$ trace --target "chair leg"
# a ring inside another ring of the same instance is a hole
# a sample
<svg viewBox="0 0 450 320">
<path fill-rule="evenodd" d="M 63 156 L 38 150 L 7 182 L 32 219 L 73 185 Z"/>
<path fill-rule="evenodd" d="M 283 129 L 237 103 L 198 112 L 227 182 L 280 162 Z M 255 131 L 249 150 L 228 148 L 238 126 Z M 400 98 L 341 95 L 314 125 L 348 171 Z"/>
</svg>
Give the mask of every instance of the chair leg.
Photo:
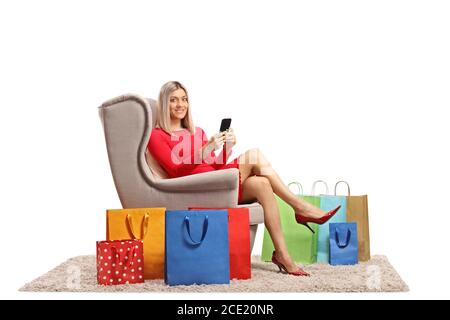
<svg viewBox="0 0 450 320">
<path fill-rule="evenodd" d="M 255 239 L 257 231 L 258 225 L 259 224 L 254 224 L 256 225 L 250 225 L 250 253 L 252 252 Z"/>
</svg>

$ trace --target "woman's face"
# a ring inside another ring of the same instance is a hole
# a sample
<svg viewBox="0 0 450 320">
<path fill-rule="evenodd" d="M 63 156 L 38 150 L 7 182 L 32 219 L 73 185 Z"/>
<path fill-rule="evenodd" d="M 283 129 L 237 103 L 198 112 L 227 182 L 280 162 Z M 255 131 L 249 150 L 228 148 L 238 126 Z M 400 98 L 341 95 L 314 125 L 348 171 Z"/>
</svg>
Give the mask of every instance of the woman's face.
<svg viewBox="0 0 450 320">
<path fill-rule="evenodd" d="M 189 105 L 187 96 L 184 90 L 180 88 L 172 92 L 169 97 L 169 101 L 170 115 L 171 119 L 178 119 L 182 120 L 186 115 Z"/>
</svg>

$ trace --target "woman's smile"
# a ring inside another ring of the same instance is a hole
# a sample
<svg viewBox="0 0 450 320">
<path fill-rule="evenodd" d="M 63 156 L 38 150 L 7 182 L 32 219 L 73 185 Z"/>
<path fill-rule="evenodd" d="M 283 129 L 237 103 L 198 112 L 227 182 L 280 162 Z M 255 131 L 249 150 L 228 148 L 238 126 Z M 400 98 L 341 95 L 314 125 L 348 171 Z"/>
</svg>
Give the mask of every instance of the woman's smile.
<svg viewBox="0 0 450 320">
<path fill-rule="evenodd" d="M 183 109 L 177 109 L 173 110 L 174 116 L 182 118 L 184 118 L 185 115 L 187 110 L 186 108 L 181 108 Z"/>
</svg>

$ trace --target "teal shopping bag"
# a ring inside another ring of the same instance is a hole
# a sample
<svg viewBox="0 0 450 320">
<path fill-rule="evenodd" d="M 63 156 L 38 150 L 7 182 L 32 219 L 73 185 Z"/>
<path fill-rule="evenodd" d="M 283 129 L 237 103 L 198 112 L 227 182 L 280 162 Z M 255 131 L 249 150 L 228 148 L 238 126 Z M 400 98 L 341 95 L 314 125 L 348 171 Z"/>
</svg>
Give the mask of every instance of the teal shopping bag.
<svg viewBox="0 0 450 320">
<path fill-rule="evenodd" d="M 326 186 L 326 195 L 320 194 L 320 207 L 323 211 L 327 212 L 335 208 L 340 205 L 341 207 L 335 215 L 329 220 L 325 223 L 318 226 L 318 234 L 317 257 L 317 262 L 329 263 L 330 257 L 329 250 L 330 252 L 329 233 L 329 224 L 332 223 L 346 222 L 346 197 L 342 196 L 328 195 L 328 186 L 323 180 L 318 180 L 313 183 L 312 194 L 315 194 L 315 187 L 318 182 L 324 183 Z"/>
</svg>

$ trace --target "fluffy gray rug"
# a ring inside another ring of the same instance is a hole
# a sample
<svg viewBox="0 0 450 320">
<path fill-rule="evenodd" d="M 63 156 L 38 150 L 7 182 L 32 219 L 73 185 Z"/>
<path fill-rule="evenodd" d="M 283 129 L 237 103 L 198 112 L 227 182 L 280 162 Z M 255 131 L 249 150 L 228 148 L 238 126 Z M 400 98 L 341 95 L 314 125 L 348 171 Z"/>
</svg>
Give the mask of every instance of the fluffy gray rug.
<svg viewBox="0 0 450 320">
<path fill-rule="evenodd" d="M 277 267 L 271 263 L 261 262 L 258 256 L 252 257 L 252 280 L 232 280 L 229 285 L 203 285 L 181 286 L 166 286 L 163 280 L 149 280 L 141 284 L 110 286 L 97 286 L 96 277 L 95 255 L 73 257 L 45 274 L 22 287 L 19 291 L 40 292 L 402 292 L 410 290 L 389 262 L 385 256 L 373 256 L 370 261 L 353 266 L 331 266 L 327 264 L 318 264 L 308 265 L 303 268 L 312 275 L 309 277 L 297 277 L 279 273 Z"/>
</svg>

